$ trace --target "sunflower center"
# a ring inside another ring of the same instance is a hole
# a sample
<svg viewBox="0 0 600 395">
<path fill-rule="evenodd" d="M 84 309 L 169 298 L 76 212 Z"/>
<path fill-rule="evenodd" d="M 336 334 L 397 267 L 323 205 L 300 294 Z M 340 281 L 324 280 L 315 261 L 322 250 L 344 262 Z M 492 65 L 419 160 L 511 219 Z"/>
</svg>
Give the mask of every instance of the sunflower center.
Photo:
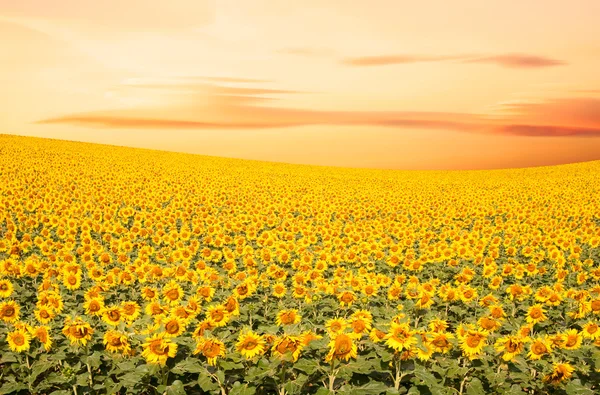
<svg viewBox="0 0 600 395">
<path fill-rule="evenodd" d="M 351 351 L 352 347 L 352 343 L 350 339 L 346 336 L 342 335 L 337 337 L 334 345 L 335 347 L 335 351 L 334 353 L 339 356 L 342 356 L 347 354 Z"/>
<path fill-rule="evenodd" d="M 539 354 L 544 354 L 548 352 L 547 348 L 544 344 L 537 342 L 539 343 L 535 343 L 532 347 L 532 351 L 536 354 L 541 355 Z"/>
<path fill-rule="evenodd" d="M 156 341 L 158 342 L 154 342 L 150 345 L 150 349 L 154 354 L 159 355 L 166 355 L 168 352 L 168 346 L 166 345 L 162 346 L 162 341 Z"/>
<path fill-rule="evenodd" d="M 177 300 L 179 297 L 179 293 L 177 289 L 170 289 L 166 294 L 167 298 L 168 298 L 171 300 Z"/>
<path fill-rule="evenodd" d="M 219 322 L 223 320 L 224 316 L 224 313 L 221 311 L 218 310 L 211 313 L 211 317 L 215 322 Z"/>
<path fill-rule="evenodd" d="M 113 321 L 118 321 L 120 318 L 120 313 L 116 310 L 110 310 L 107 315 L 110 320 Z"/>
<path fill-rule="evenodd" d="M 216 357 L 219 353 L 220 349 L 219 345 L 211 341 L 208 341 L 204 343 L 202 351 L 204 356 L 209 357 L 207 358 L 212 358 Z"/>
<path fill-rule="evenodd" d="M 173 334 L 178 332 L 180 328 L 179 324 L 175 321 L 171 321 L 166 324 L 165 329 L 169 334 Z"/>
<path fill-rule="evenodd" d="M 577 341 L 577 337 L 575 336 L 569 335 L 567 341 L 565 345 L 568 347 L 572 347 L 576 345 Z"/>
<path fill-rule="evenodd" d="M 244 345 L 244 349 L 248 350 L 252 350 L 257 347 L 258 343 L 253 339 L 247 339 Z"/>
<path fill-rule="evenodd" d="M 539 309 L 535 309 L 531 311 L 530 316 L 532 318 L 536 319 L 540 318 L 542 314 L 540 310 Z"/>
<path fill-rule="evenodd" d="M 477 334 L 478 335 L 469 335 L 467 338 L 467 345 L 472 348 L 474 348 L 478 347 L 481 341 L 481 336 Z"/>
<path fill-rule="evenodd" d="M 593 324 L 589 326 L 588 325 L 587 331 L 589 334 L 593 334 L 597 332 L 598 330 L 599 329 L 597 324 Z"/>
<path fill-rule="evenodd" d="M 443 338 L 438 338 L 434 339 L 432 343 L 437 347 L 441 348 L 445 348 L 449 344 L 446 338 L 441 337 Z"/>
<path fill-rule="evenodd" d="M 15 315 L 15 309 L 11 306 L 5 306 L 2 312 L 2 315 L 5 317 L 9 318 Z"/>
<path fill-rule="evenodd" d="M 41 310 L 39 314 L 40 316 L 41 317 L 45 319 L 50 318 L 50 314 L 45 310 Z"/>
<path fill-rule="evenodd" d="M 517 351 L 518 349 L 518 344 L 516 344 L 510 340 L 505 344 L 505 346 L 506 350 L 510 353 L 513 353 Z"/>
<path fill-rule="evenodd" d="M 13 341 L 15 345 L 20 346 L 24 345 L 25 343 L 25 338 L 22 334 L 18 333 L 13 337 Z"/>
</svg>

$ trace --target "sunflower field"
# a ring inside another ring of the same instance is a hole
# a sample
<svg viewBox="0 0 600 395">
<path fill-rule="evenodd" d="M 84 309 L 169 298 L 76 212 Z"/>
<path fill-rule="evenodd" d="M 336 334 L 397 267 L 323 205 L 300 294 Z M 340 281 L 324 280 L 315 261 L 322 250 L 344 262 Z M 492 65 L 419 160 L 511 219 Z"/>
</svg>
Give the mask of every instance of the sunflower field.
<svg viewBox="0 0 600 395">
<path fill-rule="evenodd" d="M 268 163 L 14 136 L 0 135 L 0 393 L 67 394 L 139 393 L 248 395 L 257 394 L 507 394 L 597 394 L 600 390 L 600 162 L 525 169 L 481 171 L 397 171 L 348 169 Z"/>
</svg>

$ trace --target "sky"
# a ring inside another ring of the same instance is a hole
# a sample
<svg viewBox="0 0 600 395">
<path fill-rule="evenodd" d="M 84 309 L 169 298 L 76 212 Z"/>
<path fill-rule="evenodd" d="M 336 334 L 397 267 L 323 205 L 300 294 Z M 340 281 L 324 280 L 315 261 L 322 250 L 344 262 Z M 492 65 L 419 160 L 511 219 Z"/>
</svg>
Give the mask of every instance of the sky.
<svg viewBox="0 0 600 395">
<path fill-rule="evenodd" d="M 293 2 L 280 0 L 0 0 L 0 133 L 44 137 L 239 158 L 306 164 L 393 169 L 489 169 L 548 165 L 600 159 L 600 37 L 600 0 L 455 0 L 371 0 L 301 0 Z"/>
</svg>

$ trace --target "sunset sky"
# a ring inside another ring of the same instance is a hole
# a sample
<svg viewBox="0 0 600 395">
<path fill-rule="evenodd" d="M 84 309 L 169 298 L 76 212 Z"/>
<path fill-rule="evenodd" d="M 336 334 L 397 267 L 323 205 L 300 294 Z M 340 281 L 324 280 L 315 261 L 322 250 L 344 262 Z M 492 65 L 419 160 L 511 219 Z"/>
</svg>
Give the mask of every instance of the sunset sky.
<svg viewBox="0 0 600 395">
<path fill-rule="evenodd" d="M 454 0 L 370 0 L 210 0 L 0 0 L 0 133 L 46 137 L 221 156 L 308 164 L 399 169 L 477 169 L 534 166 L 600 159 L 600 0 Z"/>
</svg>

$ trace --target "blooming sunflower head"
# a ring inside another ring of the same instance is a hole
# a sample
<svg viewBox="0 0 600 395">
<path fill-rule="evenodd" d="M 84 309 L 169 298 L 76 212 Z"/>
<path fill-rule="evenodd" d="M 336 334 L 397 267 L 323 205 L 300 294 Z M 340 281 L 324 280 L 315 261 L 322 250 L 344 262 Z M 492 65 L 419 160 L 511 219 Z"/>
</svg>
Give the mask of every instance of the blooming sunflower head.
<svg viewBox="0 0 600 395">
<path fill-rule="evenodd" d="M 239 333 L 238 340 L 236 344 L 236 350 L 243 356 L 247 359 L 251 359 L 258 355 L 264 354 L 265 348 L 265 342 L 264 337 L 259 335 L 255 333 L 250 330 Z"/>
</svg>

